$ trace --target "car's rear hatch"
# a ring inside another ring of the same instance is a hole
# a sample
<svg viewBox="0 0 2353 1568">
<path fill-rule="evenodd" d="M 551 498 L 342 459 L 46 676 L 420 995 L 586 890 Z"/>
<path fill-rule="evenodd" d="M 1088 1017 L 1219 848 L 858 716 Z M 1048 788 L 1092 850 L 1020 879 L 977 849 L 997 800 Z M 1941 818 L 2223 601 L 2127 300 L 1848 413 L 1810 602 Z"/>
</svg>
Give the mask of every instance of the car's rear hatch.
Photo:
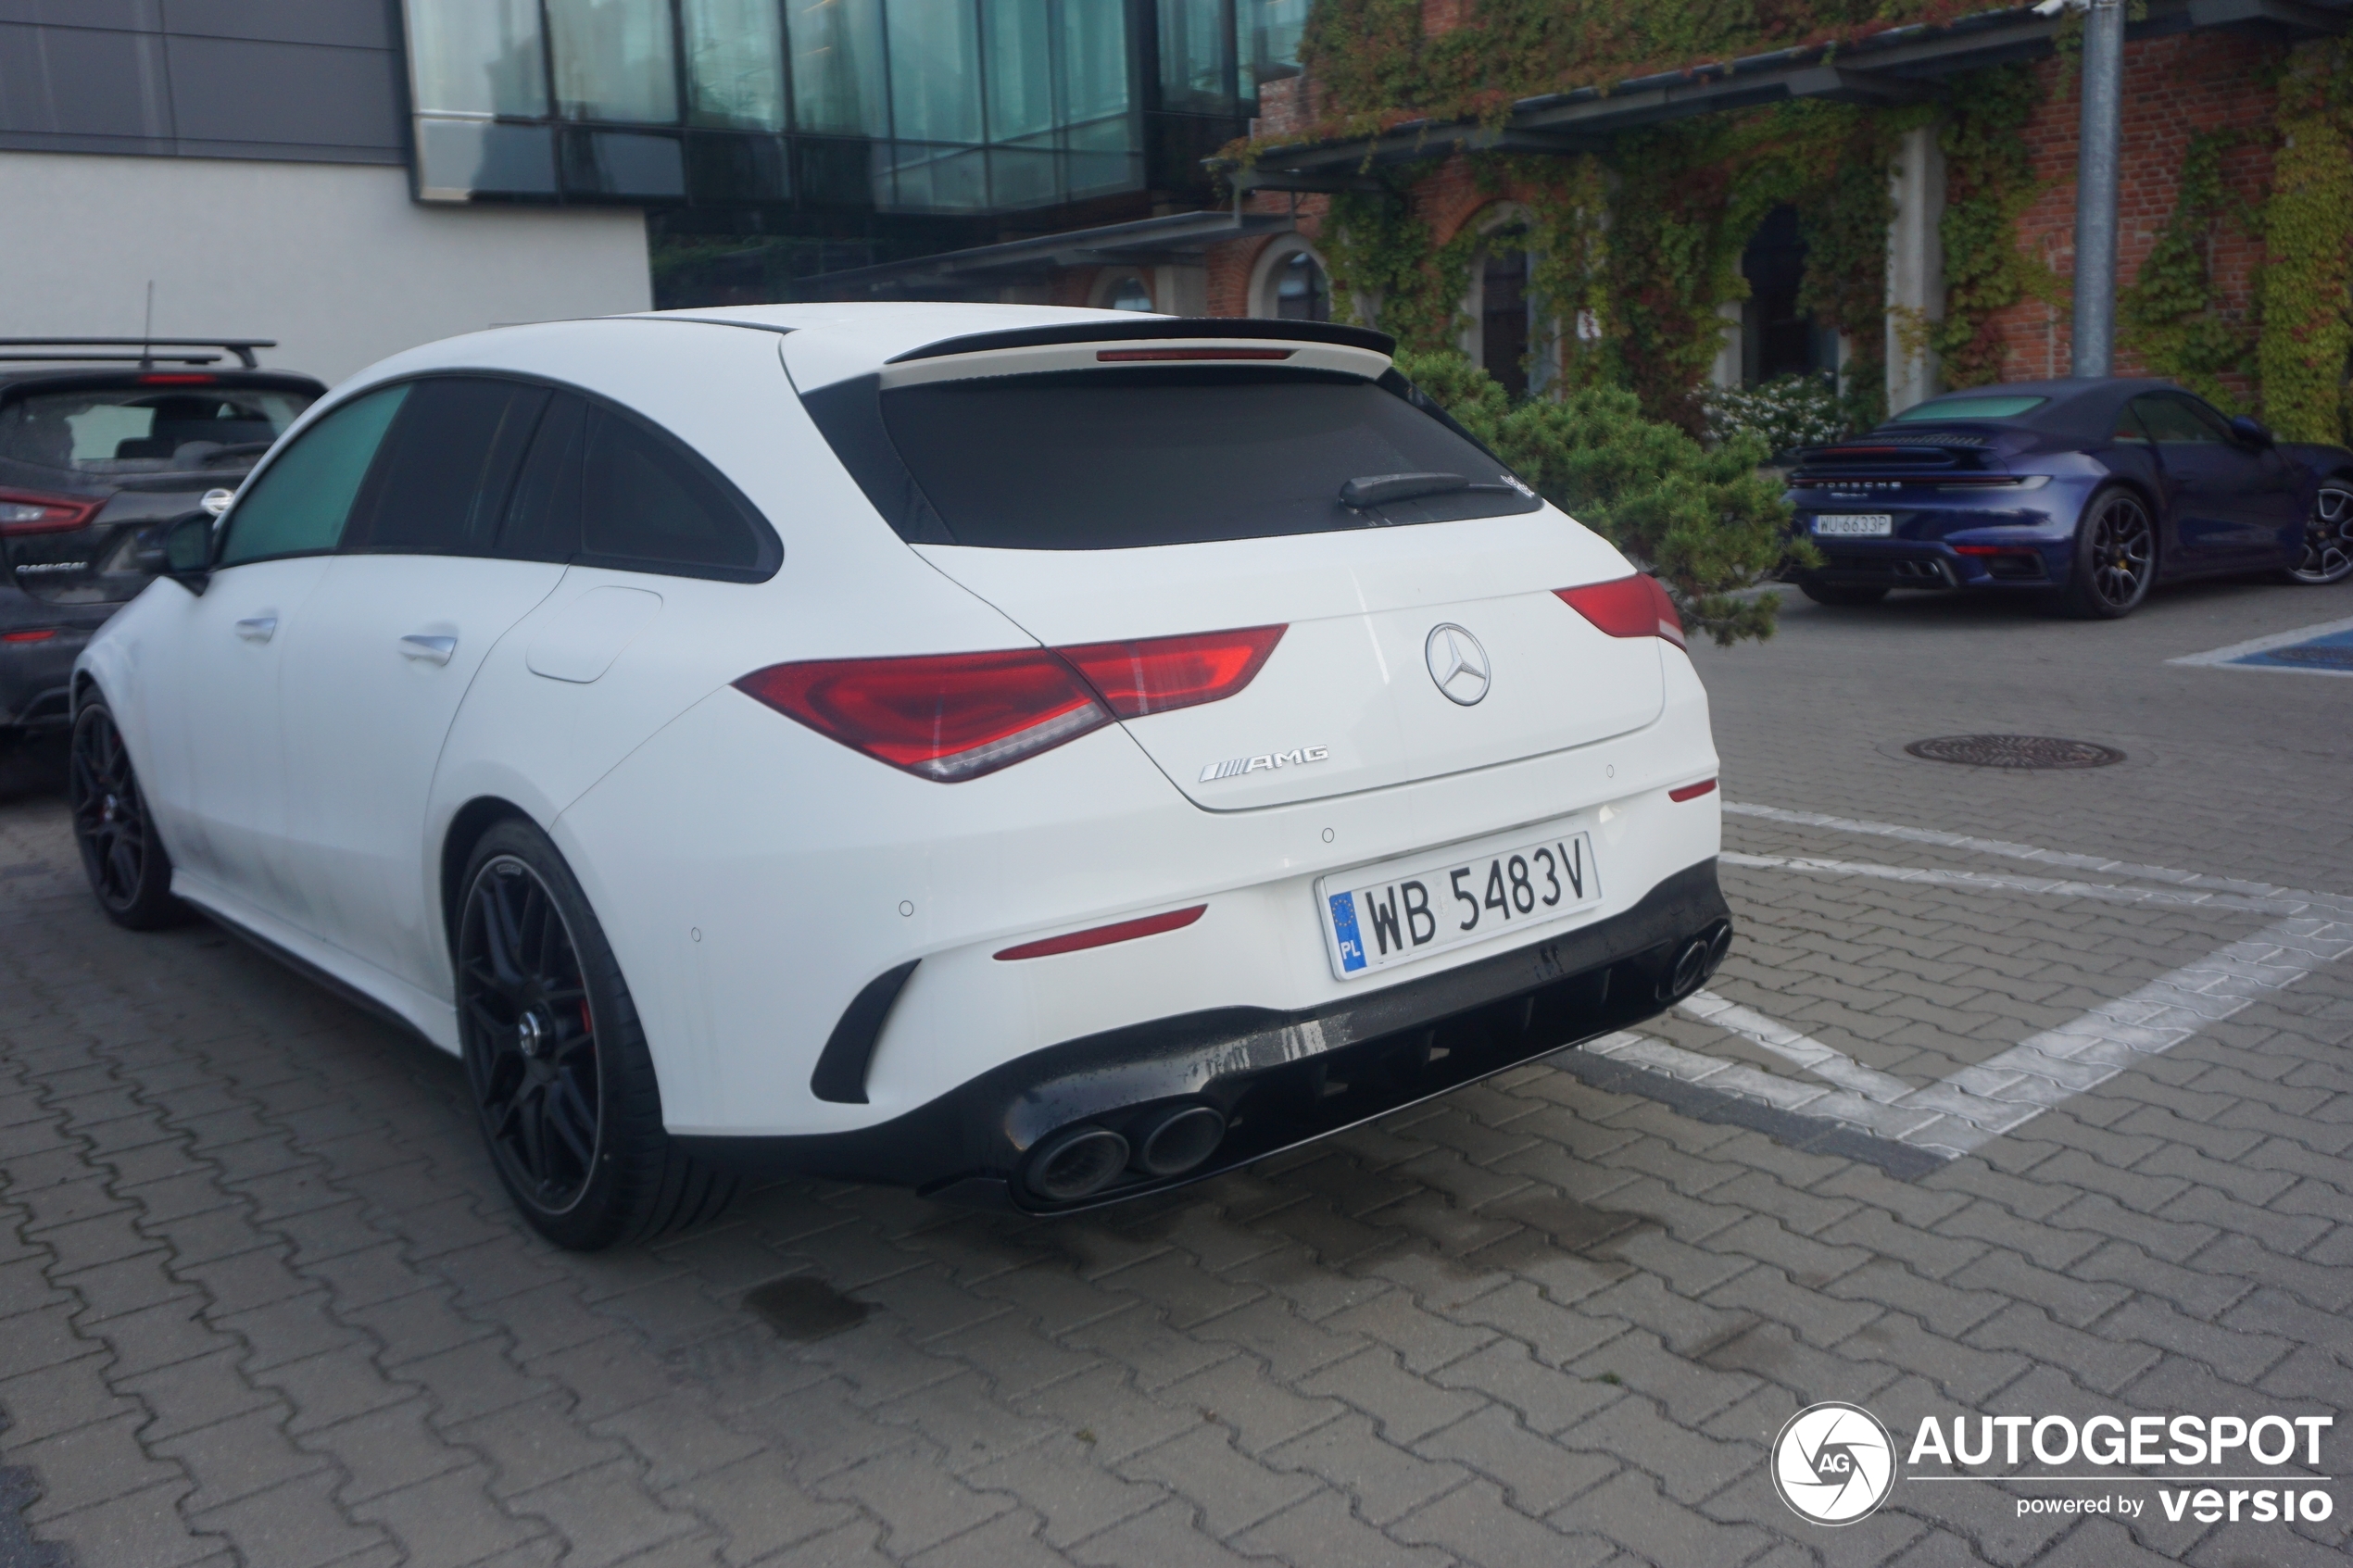
<svg viewBox="0 0 2353 1568">
<path fill-rule="evenodd" d="M 1628 576 L 1632 570 L 1610 546 L 1552 508 L 1402 386 L 1377 335 L 1264 322 L 1215 324 L 1251 335 L 1204 339 L 1213 323 L 1165 323 L 1152 348 L 1103 332 L 1087 341 L 992 349 L 986 339 L 806 395 L 809 406 L 877 505 L 926 559 L 1051 647 L 1122 643 L 1247 627 L 1284 627 L 1263 669 L 1234 696 L 1126 721 L 1130 733 L 1189 798 L 1210 809 L 1238 809 L 1380 788 L 1604 740 L 1651 722 L 1664 703 L 1658 639 L 1605 634 L 1554 591 Z M 1425 476 L 1354 507 L 1341 500 L 1343 485 L 1406 474 Z"/>
</svg>

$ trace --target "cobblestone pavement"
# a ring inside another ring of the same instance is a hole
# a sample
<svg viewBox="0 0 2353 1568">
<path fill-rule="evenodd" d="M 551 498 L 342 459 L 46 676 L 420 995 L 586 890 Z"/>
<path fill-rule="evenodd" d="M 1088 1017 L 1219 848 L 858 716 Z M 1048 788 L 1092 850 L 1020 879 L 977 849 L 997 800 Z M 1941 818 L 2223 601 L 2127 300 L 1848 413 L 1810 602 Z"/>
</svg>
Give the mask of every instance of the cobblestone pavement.
<svg viewBox="0 0 2353 1568">
<path fill-rule="evenodd" d="M 462 1109 L 459 1069 L 202 925 L 142 938 L 107 927 L 83 891 L 55 795 L 19 789 L 0 817 L 0 1564 L 910 1563 L 1381 1564 L 2208 1563 L 2219 1568 L 2344 1561 L 2353 1497 L 2319 1523 L 2169 1523 L 2150 1486 L 1900 1482 L 1877 1513 L 1838 1531 L 1805 1524 L 1774 1496 L 1767 1446 L 1793 1411 L 1822 1399 L 1865 1403 L 1906 1444 L 1923 1416 L 2332 1415 L 2320 1475 L 2353 1444 L 2353 976 L 2348 796 L 2353 683 L 2166 666 L 2165 659 L 2347 614 L 2347 594 L 2237 585 L 2168 596 L 2115 627 L 1929 600 L 1840 613 L 1795 604 L 1772 645 L 1704 654 L 1732 803 L 1726 878 L 1743 938 L 1711 992 L 1732 1010 L 1660 1019 L 1618 1056 L 1573 1052 L 1180 1195 L 1051 1224 L 944 1210 L 895 1192 L 791 1184 L 755 1194 L 715 1226 L 653 1248 L 577 1259 L 542 1246 L 510 1218 Z M 1904 741 L 1985 729 L 2108 743 L 2130 759 L 2100 771 L 2008 775 L 1906 759 Z M 1907 1105 L 1940 1084 L 2027 1112 L 1960 1154 L 1904 1131 Z M 2019 1513 L 2022 1497 L 2139 1497 L 2142 1516 Z M 2000 1068 L 2089 1020 L 2097 1050 L 2021 1075 Z M 2132 1024 L 2187 995 L 2191 1028 Z"/>
</svg>

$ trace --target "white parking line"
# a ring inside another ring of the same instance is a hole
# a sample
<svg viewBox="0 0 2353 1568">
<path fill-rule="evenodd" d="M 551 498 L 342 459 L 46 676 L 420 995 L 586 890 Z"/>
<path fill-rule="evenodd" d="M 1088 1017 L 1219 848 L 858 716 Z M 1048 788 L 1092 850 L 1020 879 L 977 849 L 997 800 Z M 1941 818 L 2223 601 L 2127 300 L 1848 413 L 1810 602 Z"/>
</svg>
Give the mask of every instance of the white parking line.
<svg viewBox="0 0 2353 1568">
<path fill-rule="evenodd" d="M 2250 640 L 2214 650 L 2171 659 L 2166 663 L 2185 666 L 2215 666 L 2228 664 L 2236 659 L 2317 638 L 2353 630 L 2353 619 L 2344 619 Z M 2289 670 L 2284 672 L 2347 675 L 2352 671 L 2316 669 Z M 2248 669 L 2284 669 L 2278 666 L 2245 666 Z"/>
<path fill-rule="evenodd" d="M 1586 1050 L 1801 1116 L 1835 1122 L 1948 1159 L 1958 1158 L 2309 974 L 2353 953 L 2353 899 L 1927 830 L 1727 802 L 1727 811 L 1786 823 L 1906 839 L 2074 869 L 2095 869 L 2172 884 L 2163 889 L 1796 857 L 1723 854 L 1725 862 L 1752 868 L 1876 878 L 1967 889 L 2280 916 L 2261 931 L 1937 1082 L 1921 1086 L 1872 1068 L 1761 1013 L 1703 989 L 1680 1004 L 1681 1011 L 1768 1048 L 1832 1087 L 1818 1089 L 1738 1061 L 1715 1058 L 1629 1032 L 1588 1044 Z"/>
</svg>

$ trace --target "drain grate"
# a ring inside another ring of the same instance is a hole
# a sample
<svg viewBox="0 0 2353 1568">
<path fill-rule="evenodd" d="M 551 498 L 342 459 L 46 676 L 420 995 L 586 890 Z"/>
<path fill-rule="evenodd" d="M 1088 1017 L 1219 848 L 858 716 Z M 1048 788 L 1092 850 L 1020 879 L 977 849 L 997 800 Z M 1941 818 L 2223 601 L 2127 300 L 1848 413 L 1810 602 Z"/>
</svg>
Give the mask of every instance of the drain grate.
<svg viewBox="0 0 2353 1568">
<path fill-rule="evenodd" d="M 2353 646 L 2317 644 L 2269 649 L 2263 657 L 2277 661 L 2322 668 L 2353 670 Z"/>
<path fill-rule="evenodd" d="M 1911 743 L 1904 748 L 1908 754 L 1928 760 L 1978 766 L 2021 770 L 2091 769 L 2124 761 L 2123 752 L 2093 743 L 2054 737 L 2002 734 L 1976 734 L 1935 737 Z"/>
</svg>

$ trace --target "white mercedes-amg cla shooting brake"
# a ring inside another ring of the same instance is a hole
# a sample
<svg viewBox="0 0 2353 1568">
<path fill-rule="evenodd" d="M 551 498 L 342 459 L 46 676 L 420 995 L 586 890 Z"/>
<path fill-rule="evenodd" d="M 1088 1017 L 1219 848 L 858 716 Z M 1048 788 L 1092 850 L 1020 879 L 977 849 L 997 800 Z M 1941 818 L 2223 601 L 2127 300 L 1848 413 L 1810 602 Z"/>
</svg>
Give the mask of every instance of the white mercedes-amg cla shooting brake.
<svg viewBox="0 0 2353 1568">
<path fill-rule="evenodd" d="M 496 1170 L 528 1222 L 561 1246 L 593 1248 L 697 1221 L 764 1171 L 905 1185 L 937 1199 L 1055 1214 L 1200 1179 L 1655 1014 L 1701 984 L 1730 945 L 1707 708 L 1669 597 L 1607 544 L 1542 500 L 1399 376 L 1381 333 L 1330 325 L 999 306 L 853 304 L 664 313 L 498 329 L 403 352 L 344 383 L 287 431 L 221 513 L 172 525 L 157 582 L 94 639 L 77 665 L 70 801 L 86 872 L 108 916 L 134 928 L 201 912 L 461 1058 Z"/>
</svg>

